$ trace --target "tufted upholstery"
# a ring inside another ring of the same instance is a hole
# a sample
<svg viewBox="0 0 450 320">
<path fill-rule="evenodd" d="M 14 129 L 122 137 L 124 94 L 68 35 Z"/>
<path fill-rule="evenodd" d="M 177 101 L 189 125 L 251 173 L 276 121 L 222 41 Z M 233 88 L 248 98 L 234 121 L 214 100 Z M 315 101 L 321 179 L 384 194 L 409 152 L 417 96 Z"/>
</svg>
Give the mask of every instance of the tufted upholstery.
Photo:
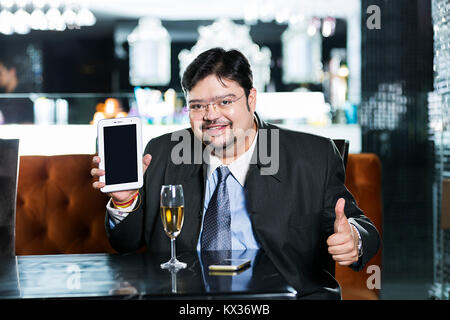
<svg viewBox="0 0 450 320">
<path fill-rule="evenodd" d="M 92 165 L 92 155 L 62 155 L 60 156 L 21 156 L 20 163 L 17 198 L 16 221 L 16 255 L 43 254 L 113 252 L 105 233 L 104 224 L 105 206 L 108 198 L 101 193 L 94 190 L 91 185 L 93 180 L 89 172 Z"/>
<path fill-rule="evenodd" d="M 72 253 L 83 253 L 114 252 L 109 243 L 105 233 L 104 224 L 105 206 L 108 200 L 106 196 L 92 188 L 93 179 L 90 174 L 92 155 L 63 155 L 59 156 L 22 156 L 20 160 L 16 217 L 16 255 Z M 381 233 L 381 209 L 381 165 L 378 157 L 373 154 L 349 154 L 346 173 L 346 184 L 359 205 Z M 366 280 L 371 275 L 366 273 L 367 266 L 362 272 L 354 272 L 349 268 L 336 265 L 336 277 L 341 285 L 344 299 L 377 299 L 378 292 L 366 289 Z M 367 265 L 375 264 L 381 266 L 381 250 Z"/>
</svg>

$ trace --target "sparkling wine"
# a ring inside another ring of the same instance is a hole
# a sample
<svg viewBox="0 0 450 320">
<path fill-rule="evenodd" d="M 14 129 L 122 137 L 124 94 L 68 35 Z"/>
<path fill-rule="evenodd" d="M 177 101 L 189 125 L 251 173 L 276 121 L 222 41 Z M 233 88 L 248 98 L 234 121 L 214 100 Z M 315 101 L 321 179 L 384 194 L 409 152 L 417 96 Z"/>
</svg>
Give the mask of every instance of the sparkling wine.
<svg viewBox="0 0 450 320">
<path fill-rule="evenodd" d="M 179 234 L 181 230 L 183 224 L 184 216 L 184 206 L 172 207 L 161 206 L 160 211 L 161 213 L 161 217 L 166 234 L 171 238 L 176 238 Z"/>
</svg>

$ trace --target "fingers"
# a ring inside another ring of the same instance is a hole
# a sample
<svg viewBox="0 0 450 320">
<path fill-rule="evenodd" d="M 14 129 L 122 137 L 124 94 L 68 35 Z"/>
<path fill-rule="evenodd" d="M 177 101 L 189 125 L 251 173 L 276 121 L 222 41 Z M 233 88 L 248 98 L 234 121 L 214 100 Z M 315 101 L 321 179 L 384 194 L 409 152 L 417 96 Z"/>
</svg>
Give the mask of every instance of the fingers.
<svg viewBox="0 0 450 320">
<path fill-rule="evenodd" d="M 104 187 L 105 185 L 105 183 L 104 182 L 96 181 L 92 184 L 92 185 L 94 189 L 100 189 Z"/>
<path fill-rule="evenodd" d="M 339 198 L 335 206 L 335 214 L 336 216 L 334 224 L 334 232 L 336 233 L 348 231 L 345 225 L 347 221 L 344 210 L 345 206 L 345 199 L 343 198 Z"/>
<path fill-rule="evenodd" d="M 339 245 L 329 246 L 328 249 L 329 254 L 332 255 L 332 258 L 341 265 L 348 265 L 354 262 L 358 261 L 358 252 L 357 248 L 352 241 L 348 241 L 348 242 Z"/>
<path fill-rule="evenodd" d="M 99 178 L 99 177 L 104 175 L 105 173 L 105 171 L 97 168 L 92 168 L 90 172 L 91 176 L 95 178 Z M 105 183 L 104 182 L 96 181 L 92 183 L 93 188 L 96 189 L 100 189 L 104 187 L 105 185 Z M 92 161 L 94 165 L 98 165 L 101 161 L 101 158 L 98 156 L 94 156 L 92 160 Z"/>
<path fill-rule="evenodd" d="M 342 245 L 348 242 L 352 243 L 353 242 L 353 238 L 351 234 L 352 233 L 336 233 L 332 235 L 326 241 L 328 246 L 333 246 Z"/>
<path fill-rule="evenodd" d="M 152 157 L 150 154 L 146 154 L 143 158 L 143 170 L 144 174 L 150 164 L 152 159 Z M 105 174 L 105 171 L 97 168 L 93 168 L 92 170 L 91 168 L 91 174 L 93 177 L 97 177 L 102 176 Z M 98 156 L 94 156 L 92 160 L 93 164 L 98 165 L 101 161 L 100 157 Z"/>
<path fill-rule="evenodd" d="M 352 242 L 346 242 L 346 243 L 339 245 L 332 246 L 328 247 L 328 252 L 333 255 L 338 255 L 350 253 L 354 250 L 355 250 L 355 248 Z"/>
<path fill-rule="evenodd" d="M 332 235 L 327 239 L 328 251 L 334 260 L 343 266 L 347 266 L 359 260 L 358 253 L 357 245 L 354 240 L 352 233 L 350 228 L 350 232 L 336 233 Z"/>
<path fill-rule="evenodd" d="M 105 175 L 105 170 L 100 169 L 96 167 L 91 169 L 90 173 L 92 177 L 97 178 L 98 178 Z M 152 157 L 150 154 L 146 154 L 143 158 L 143 170 L 145 174 L 145 172 L 150 164 Z M 98 181 L 96 181 L 92 183 L 93 188 L 96 189 L 100 189 L 104 187 L 106 183 Z M 101 158 L 98 156 L 94 156 L 92 160 L 93 164 L 97 165 L 101 162 Z"/>
<path fill-rule="evenodd" d="M 359 260 L 346 260 L 344 261 L 337 261 L 338 264 L 342 266 L 348 266 L 358 261 Z"/>
<path fill-rule="evenodd" d="M 99 165 L 98 164 L 101 162 L 101 158 L 98 156 L 94 156 L 92 160 L 93 164 Z"/>
<path fill-rule="evenodd" d="M 151 162 L 152 158 L 152 156 L 150 154 L 146 154 L 143 158 L 143 173 L 145 173 L 147 169 Z"/>
<path fill-rule="evenodd" d="M 346 217 L 345 216 L 344 210 L 345 206 L 345 199 L 340 197 L 336 203 L 335 208 L 336 218 Z"/>
<path fill-rule="evenodd" d="M 339 263 L 339 265 L 346 266 L 358 261 L 358 256 L 357 252 L 353 252 L 351 253 L 339 255 L 332 255 L 333 260 Z"/>
<path fill-rule="evenodd" d="M 90 172 L 92 177 L 99 177 L 105 175 L 105 171 L 101 169 L 96 168 L 92 168 Z"/>
<path fill-rule="evenodd" d="M 97 168 L 92 168 L 90 172 L 91 176 L 94 177 L 99 177 L 104 175 L 105 173 L 105 171 Z M 98 156 L 94 156 L 92 160 L 92 161 L 94 165 L 98 165 L 101 161 L 101 158 Z"/>
</svg>

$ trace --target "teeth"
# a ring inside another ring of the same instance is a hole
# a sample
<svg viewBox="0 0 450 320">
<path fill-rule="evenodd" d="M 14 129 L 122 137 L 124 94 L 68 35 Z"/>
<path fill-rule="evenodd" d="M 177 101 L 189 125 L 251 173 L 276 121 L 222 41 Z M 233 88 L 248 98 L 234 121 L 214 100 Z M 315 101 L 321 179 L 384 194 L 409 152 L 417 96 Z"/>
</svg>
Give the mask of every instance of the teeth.
<svg viewBox="0 0 450 320">
<path fill-rule="evenodd" d="M 206 128 L 209 130 L 211 130 L 219 128 L 226 127 L 226 125 L 221 125 L 217 126 L 212 126 Z"/>
</svg>

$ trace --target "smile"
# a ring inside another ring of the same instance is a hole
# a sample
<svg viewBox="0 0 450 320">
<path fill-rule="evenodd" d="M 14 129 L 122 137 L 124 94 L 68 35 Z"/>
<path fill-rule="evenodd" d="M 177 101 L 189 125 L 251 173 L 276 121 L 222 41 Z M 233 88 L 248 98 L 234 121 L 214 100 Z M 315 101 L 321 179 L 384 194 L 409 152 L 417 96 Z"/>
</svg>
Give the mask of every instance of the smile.
<svg viewBox="0 0 450 320">
<path fill-rule="evenodd" d="M 210 125 L 202 126 L 202 131 L 206 132 L 210 135 L 218 135 L 223 133 L 229 125 L 230 124 L 212 124 Z"/>
</svg>

